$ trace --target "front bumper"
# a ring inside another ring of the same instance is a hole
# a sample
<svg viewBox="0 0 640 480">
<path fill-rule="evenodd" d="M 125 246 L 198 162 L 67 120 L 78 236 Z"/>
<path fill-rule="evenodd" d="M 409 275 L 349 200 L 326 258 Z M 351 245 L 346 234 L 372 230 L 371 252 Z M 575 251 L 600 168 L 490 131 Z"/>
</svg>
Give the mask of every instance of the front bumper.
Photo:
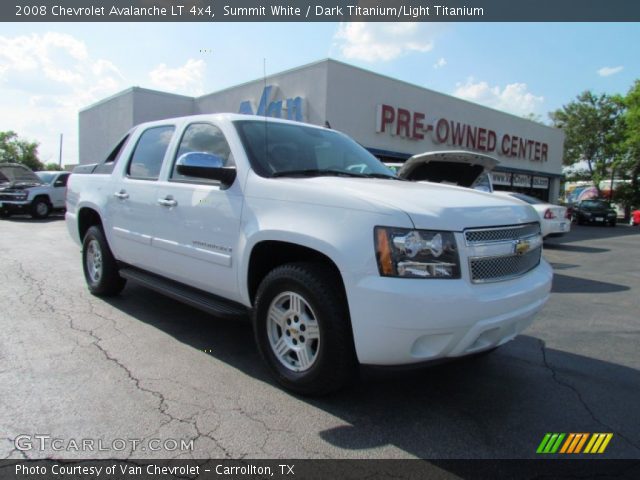
<svg viewBox="0 0 640 480">
<path fill-rule="evenodd" d="M 436 280 L 389 278 L 369 275 L 347 288 L 356 350 L 359 361 L 364 364 L 381 365 L 402 365 L 449 357 L 463 356 L 492 348 L 511 340 L 531 323 L 534 316 L 548 300 L 553 273 L 547 262 L 543 260 L 537 267 L 521 277 L 506 281 L 484 284 L 472 284 L 465 280 Z"/>
<path fill-rule="evenodd" d="M 9 200 L 11 201 L 4 200 L 0 200 L 0 210 L 4 210 L 13 213 L 28 213 L 32 203 L 28 200 L 23 201 Z"/>
</svg>

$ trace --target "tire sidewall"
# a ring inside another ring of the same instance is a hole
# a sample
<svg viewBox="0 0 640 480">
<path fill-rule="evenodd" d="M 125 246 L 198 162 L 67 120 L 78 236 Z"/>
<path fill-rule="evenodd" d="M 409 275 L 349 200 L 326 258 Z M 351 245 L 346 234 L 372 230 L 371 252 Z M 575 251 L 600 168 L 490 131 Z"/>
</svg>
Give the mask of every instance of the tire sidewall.
<svg viewBox="0 0 640 480">
<path fill-rule="evenodd" d="M 33 202 L 31 208 L 31 213 L 34 218 L 41 219 L 47 218 L 51 212 L 51 207 L 47 200 L 43 198 L 36 198 Z M 43 203 L 46 207 L 46 213 L 38 213 L 38 205 Z"/>
<path fill-rule="evenodd" d="M 87 259 L 87 252 L 89 244 L 92 240 L 96 240 L 100 248 L 103 259 L 105 255 L 103 242 L 101 236 L 97 234 L 96 227 L 91 227 L 87 232 L 83 240 L 82 259 L 83 271 L 87 285 L 90 291 L 95 293 L 100 291 L 101 282 L 104 278 L 104 262 L 103 265 L 103 271 L 99 282 L 93 282 L 88 272 Z"/>
<path fill-rule="evenodd" d="M 297 281 L 290 278 L 279 278 L 270 282 L 263 291 L 259 292 L 259 298 L 254 315 L 254 329 L 258 345 L 263 356 L 269 365 L 277 374 L 281 381 L 302 385 L 310 385 L 322 374 L 329 340 L 325 318 L 327 314 L 309 289 Z M 320 335 L 320 344 L 316 359 L 310 369 L 303 372 L 295 372 L 286 368 L 276 356 L 270 345 L 267 329 L 267 318 L 269 309 L 274 299 L 282 293 L 289 291 L 301 295 L 315 313 Z"/>
<path fill-rule="evenodd" d="M 117 294 L 124 288 L 126 281 L 119 276 L 117 263 L 110 249 L 102 228 L 98 226 L 92 226 L 87 231 L 83 239 L 82 258 L 82 263 L 83 271 L 88 289 L 92 294 L 100 296 L 112 296 Z M 102 258 L 102 270 L 100 279 L 96 282 L 94 282 L 88 272 L 87 261 L 87 252 L 89 243 L 95 239 L 100 249 Z"/>
<path fill-rule="evenodd" d="M 289 390 L 302 395 L 323 395 L 341 389 L 357 375 L 357 362 L 346 297 L 343 289 L 339 286 L 340 280 L 336 278 L 337 273 L 327 266 L 319 263 L 300 262 L 285 264 L 277 267 L 264 278 L 256 294 L 252 317 L 256 343 L 263 359 L 279 383 Z M 315 314 L 319 329 L 320 343 L 316 358 L 311 368 L 303 372 L 295 372 L 284 366 L 273 351 L 268 338 L 268 313 L 270 305 L 277 296 L 288 291 L 295 293 L 303 297 Z"/>
</svg>

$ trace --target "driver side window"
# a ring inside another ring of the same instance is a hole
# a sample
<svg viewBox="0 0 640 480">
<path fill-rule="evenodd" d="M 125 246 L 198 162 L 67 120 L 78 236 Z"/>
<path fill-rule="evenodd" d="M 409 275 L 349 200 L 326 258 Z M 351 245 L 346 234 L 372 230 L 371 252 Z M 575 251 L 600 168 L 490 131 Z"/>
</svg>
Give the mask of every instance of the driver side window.
<svg viewBox="0 0 640 480">
<path fill-rule="evenodd" d="M 194 152 L 207 153 L 215 155 L 223 159 L 223 167 L 234 167 L 235 163 L 231 150 L 221 130 L 217 127 L 208 123 L 193 123 L 187 127 L 180 142 L 174 163 L 170 179 L 174 181 L 185 181 L 201 183 L 208 181 L 201 179 L 179 174 L 176 169 L 177 161 L 183 154 Z M 211 182 L 218 183 L 216 180 Z"/>
</svg>

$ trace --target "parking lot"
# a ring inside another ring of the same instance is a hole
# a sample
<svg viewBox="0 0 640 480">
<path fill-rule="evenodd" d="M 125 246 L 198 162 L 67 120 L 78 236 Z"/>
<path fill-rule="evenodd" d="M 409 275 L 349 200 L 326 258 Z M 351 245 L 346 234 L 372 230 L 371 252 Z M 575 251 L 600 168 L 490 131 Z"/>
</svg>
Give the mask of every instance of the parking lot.
<svg viewBox="0 0 640 480">
<path fill-rule="evenodd" d="M 640 459 L 640 295 L 640 230 L 619 224 L 617 228 L 575 226 L 568 236 L 547 242 L 544 255 L 556 270 L 551 299 L 533 326 L 518 338 L 490 355 L 427 368 L 395 370 L 364 368 L 360 380 L 346 391 L 320 399 L 300 398 L 276 387 L 257 355 L 249 322 L 222 321 L 132 284 L 118 298 L 105 300 L 90 296 L 85 286 L 78 247 L 70 241 L 62 216 L 40 221 L 16 217 L 0 221 L 0 385 L 1 458 L 174 458 L 536 458 L 536 449 L 546 432 L 612 432 L 614 437 L 602 457 Z M 19 436 L 45 435 L 62 440 L 62 450 L 34 443 L 29 451 L 16 450 L 15 439 Z M 102 439 L 109 449 L 88 451 L 68 448 L 71 440 Z M 173 440 L 193 440 L 191 449 L 174 448 Z M 164 449 L 145 448 L 148 439 L 159 439 Z M 142 441 L 134 450 L 131 439 Z"/>
</svg>

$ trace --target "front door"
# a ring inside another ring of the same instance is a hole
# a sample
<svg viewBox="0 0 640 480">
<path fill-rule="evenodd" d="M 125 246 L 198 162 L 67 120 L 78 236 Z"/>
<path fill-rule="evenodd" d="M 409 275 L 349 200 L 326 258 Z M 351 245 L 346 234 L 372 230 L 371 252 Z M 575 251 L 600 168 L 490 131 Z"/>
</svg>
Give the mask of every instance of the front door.
<svg viewBox="0 0 640 480">
<path fill-rule="evenodd" d="M 211 123 L 196 122 L 187 126 L 176 151 L 167 181 L 159 183 L 157 192 L 160 205 L 153 243 L 160 266 L 168 277 L 224 297 L 239 300 L 236 282 L 236 250 L 239 236 L 242 201 L 238 182 L 225 189 L 219 182 L 181 175 L 176 172 L 176 161 L 181 155 L 191 152 L 202 152 L 214 154 L 222 158 L 227 168 L 235 165 L 229 145 L 220 129 Z"/>
</svg>

